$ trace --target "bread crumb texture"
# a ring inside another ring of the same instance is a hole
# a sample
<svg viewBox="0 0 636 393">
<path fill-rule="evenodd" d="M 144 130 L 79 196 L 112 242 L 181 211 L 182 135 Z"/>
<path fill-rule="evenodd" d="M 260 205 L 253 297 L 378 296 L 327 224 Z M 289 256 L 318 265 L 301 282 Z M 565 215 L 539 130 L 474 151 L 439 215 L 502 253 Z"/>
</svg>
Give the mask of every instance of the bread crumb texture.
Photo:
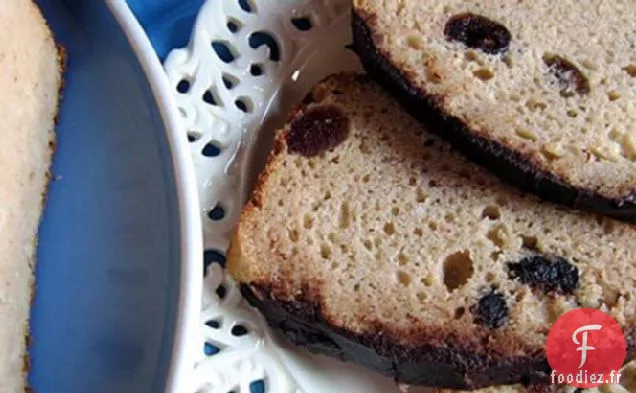
<svg viewBox="0 0 636 393">
<path fill-rule="evenodd" d="M 241 219 L 234 243 L 241 251 L 230 258 L 230 271 L 241 282 L 270 288 L 272 297 L 281 300 L 299 300 L 315 302 L 327 323 L 355 334 L 377 334 L 407 347 L 427 344 L 444 346 L 450 343 L 471 348 L 519 355 L 542 350 L 549 328 L 563 313 L 579 307 L 598 308 L 611 314 L 624 328 L 632 329 L 636 310 L 636 238 L 633 226 L 593 215 L 571 211 L 536 199 L 504 184 L 458 154 L 406 114 L 379 87 L 362 77 L 337 76 L 316 87 L 314 98 L 292 116 L 288 126 L 277 135 L 276 148 Z M 294 124 L 326 107 L 347 118 L 347 137 L 331 148 L 310 157 L 292 152 L 287 144 Z"/>
<path fill-rule="evenodd" d="M 474 134 L 502 144 L 508 149 L 520 153 L 534 166 L 555 175 L 567 184 L 613 198 L 626 199 L 636 188 L 636 30 L 632 27 L 636 16 L 636 2 L 631 0 L 533 1 L 503 1 L 450 0 L 422 2 L 414 0 L 354 0 L 355 9 L 371 29 L 376 47 L 414 86 L 427 94 L 443 98 L 443 112 L 461 120 Z"/>
</svg>

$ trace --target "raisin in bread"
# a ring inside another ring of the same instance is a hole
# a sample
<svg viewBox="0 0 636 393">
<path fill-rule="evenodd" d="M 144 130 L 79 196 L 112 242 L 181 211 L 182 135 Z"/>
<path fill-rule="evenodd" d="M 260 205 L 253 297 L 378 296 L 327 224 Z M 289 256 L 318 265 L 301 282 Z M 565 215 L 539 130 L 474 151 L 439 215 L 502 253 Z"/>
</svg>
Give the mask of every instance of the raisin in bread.
<svg viewBox="0 0 636 393">
<path fill-rule="evenodd" d="M 469 157 L 485 166 L 508 181 L 551 201 L 632 221 L 636 219 L 636 38 L 633 22 L 636 18 L 636 2 L 595 0 L 575 1 L 484 1 L 444 0 L 423 2 L 416 0 L 354 0 L 354 47 L 368 71 L 400 100 L 419 119 L 445 123 L 445 127 L 437 127 L 436 131 Z"/>
<path fill-rule="evenodd" d="M 620 384 L 611 384 L 600 386 L 596 388 L 589 388 L 585 389 L 568 386 L 547 385 L 526 387 L 522 385 L 509 385 L 492 387 L 470 391 L 473 393 L 632 393 L 636 392 L 636 360 L 627 364 L 621 372 Z M 445 390 L 437 390 L 437 393 L 470 393 L 467 391 L 461 391 Z"/>
<path fill-rule="evenodd" d="M 545 339 L 551 325 L 564 312 L 583 306 L 603 309 L 617 319 L 628 335 L 630 357 L 636 348 L 636 228 L 624 223 L 557 207 L 505 185 L 479 167 L 467 161 L 405 113 L 393 99 L 365 76 L 339 75 L 317 86 L 277 135 L 273 152 L 243 213 L 229 255 L 229 272 L 241 283 L 245 297 L 262 310 L 268 321 L 296 342 L 314 350 L 361 363 L 405 383 L 453 388 L 474 388 L 491 385 L 544 379 L 549 368 L 544 355 Z"/>
<path fill-rule="evenodd" d="M 50 32 L 38 8 L 29 0 L 1 0 L 0 5 L 0 25 L 5 33 L 0 36 L 0 255 L 0 392 L 21 392 L 26 388 L 28 325 L 29 312 L 32 293 L 35 256 L 36 235 L 49 176 L 49 168 L 54 140 L 54 121 L 57 111 L 58 94 L 61 83 L 61 58 Z"/>
</svg>

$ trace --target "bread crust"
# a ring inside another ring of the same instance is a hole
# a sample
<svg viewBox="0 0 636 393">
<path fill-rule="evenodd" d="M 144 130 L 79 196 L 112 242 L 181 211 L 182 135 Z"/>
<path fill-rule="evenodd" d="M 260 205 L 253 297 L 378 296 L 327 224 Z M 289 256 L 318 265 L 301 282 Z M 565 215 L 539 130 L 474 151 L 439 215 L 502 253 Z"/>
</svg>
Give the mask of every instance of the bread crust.
<svg viewBox="0 0 636 393">
<path fill-rule="evenodd" d="M 353 40 L 352 48 L 358 54 L 365 69 L 375 80 L 396 97 L 408 112 L 420 121 L 435 124 L 430 129 L 448 141 L 466 156 L 482 165 L 506 181 L 551 202 L 612 217 L 626 222 L 636 222 L 636 190 L 632 189 L 621 190 L 614 195 L 602 194 L 595 190 L 573 186 L 557 175 L 548 171 L 540 166 L 533 157 L 514 150 L 500 142 L 483 137 L 466 122 L 459 118 L 451 115 L 445 111 L 444 97 L 439 95 L 431 95 L 411 82 L 413 76 L 399 69 L 389 53 L 378 48 L 375 43 L 380 39 L 375 33 L 376 17 L 363 9 L 354 7 L 352 14 Z"/>
<path fill-rule="evenodd" d="M 269 323 L 295 344 L 303 346 L 313 353 L 324 354 L 343 360 L 357 363 L 381 373 L 399 382 L 413 385 L 434 386 L 449 389 L 476 389 L 496 385 L 504 385 L 520 383 L 534 387 L 532 391 L 547 391 L 540 386 L 549 386 L 550 367 L 543 351 L 524 356 L 494 357 L 463 348 L 461 343 L 445 347 L 419 346 L 415 339 L 412 346 L 404 346 L 387 335 L 373 334 L 358 334 L 335 325 L 322 315 L 320 303 L 310 299 L 319 298 L 319 290 L 307 288 L 307 295 L 289 301 L 268 283 L 241 284 L 241 292 L 246 300 L 261 311 Z M 626 332 L 629 360 L 636 355 L 636 328 Z M 391 328 L 378 326 L 378 332 L 389 332 Z M 511 342 L 509 349 L 518 346 Z"/>
</svg>

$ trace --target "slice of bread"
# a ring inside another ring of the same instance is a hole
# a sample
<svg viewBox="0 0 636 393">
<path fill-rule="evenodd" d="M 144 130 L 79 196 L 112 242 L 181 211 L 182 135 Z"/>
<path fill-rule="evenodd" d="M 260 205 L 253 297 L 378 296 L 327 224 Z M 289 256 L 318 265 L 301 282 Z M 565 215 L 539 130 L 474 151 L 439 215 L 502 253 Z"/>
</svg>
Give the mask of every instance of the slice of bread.
<svg viewBox="0 0 636 393">
<path fill-rule="evenodd" d="M 536 199 L 502 183 L 480 167 L 469 162 L 407 115 L 390 96 L 365 76 L 338 75 L 318 85 L 291 116 L 287 125 L 277 134 L 274 150 L 242 215 L 229 255 L 229 271 L 241 285 L 247 299 L 261 309 L 268 321 L 295 342 L 316 351 L 363 364 L 407 384 L 457 388 L 474 388 L 498 384 L 545 381 L 549 369 L 544 352 L 545 338 L 553 322 L 565 312 L 582 306 L 603 309 L 617 319 L 627 334 L 630 358 L 636 354 L 636 231 L 631 225 L 589 214 L 574 212 Z"/>
<path fill-rule="evenodd" d="M 469 157 L 512 183 L 551 201 L 636 222 L 636 30 L 632 27 L 636 16 L 636 1 L 568 0 L 561 1 L 537 0 L 511 3 L 503 0 L 480 1 L 448 0 L 427 1 L 409 0 L 354 0 L 354 47 L 368 72 L 394 94 L 411 113 L 420 119 L 444 123 L 446 127 L 436 127 L 436 132 Z"/>
<path fill-rule="evenodd" d="M 38 8 L 29 0 L 1 0 L 0 5 L 0 24 L 4 32 L 0 37 L 0 173 L 0 392 L 20 392 L 26 389 L 26 374 L 28 370 L 27 343 L 29 334 L 28 321 L 32 294 L 35 257 L 36 236 L 49 178 L 49 167 L 54 144 L 54 119 L 56 115 L 61 79 L 61 57 L 50 32 Z"/>
</svg>

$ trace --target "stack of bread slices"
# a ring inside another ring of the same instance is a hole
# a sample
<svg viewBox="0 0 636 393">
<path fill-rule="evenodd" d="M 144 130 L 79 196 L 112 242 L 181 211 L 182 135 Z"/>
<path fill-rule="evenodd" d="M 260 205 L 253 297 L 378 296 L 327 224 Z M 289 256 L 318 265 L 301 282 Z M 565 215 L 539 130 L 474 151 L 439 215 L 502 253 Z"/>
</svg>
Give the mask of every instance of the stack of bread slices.
<svg viewBox="0 0 636 393">
<path fill-rule="evenodd" d="M 242 215 L 229 254 L 229 269 L 247 299 L 261 310 L 270 324 L 296 343 L 314 351 L 361 364 L 406 384 L 497 393 L 568 392 L 576 390 L 551 384 L 545 348 L 547 335 L 557 319 L 572 309 L 595 308 L 612 316 L 623 328 L 627 344 L 626 364 L 636 356 L 636 187 L 636 1 L 479 1 L 355 0 L 352 15 L 354 47 L 366 69 L 367 75 L 337 74 L 321 82 L 290 115 L 287 123 L 277 134 L 269 160 Z M 636 383 L 625 375 L 624 384 L 601 388 L 603 392 L 636 392 Z"/>
</svg>

